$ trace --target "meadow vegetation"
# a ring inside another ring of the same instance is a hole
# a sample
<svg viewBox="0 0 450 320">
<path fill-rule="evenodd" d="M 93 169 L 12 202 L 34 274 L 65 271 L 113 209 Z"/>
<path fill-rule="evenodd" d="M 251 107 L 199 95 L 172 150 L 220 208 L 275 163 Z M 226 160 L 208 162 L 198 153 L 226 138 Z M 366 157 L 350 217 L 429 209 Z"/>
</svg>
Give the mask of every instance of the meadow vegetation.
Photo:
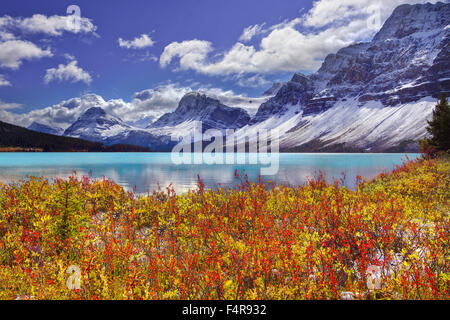
<svg viewBox="0 0 450 320">
<path fill-rule="evenodd" d="M 341 180 L 329 185 L 322 176 L 296 188 L 248 182 L 244 173 L 236 173 L 236 188 L 207 190 L 199 179 L 198 190 L 178 195 L 170 188 L 144 195 L 126 191 L 112 181 L 73 176 L 69 179 L 51 180 L 33 177 L 7 185 L 0 185 L 0 299 L 449 299 L 449 239 L 450 161 L 442 158 L 410 161 L 390 172 L 381 174 L 371 182 L 359 178 L 357 189 L 347 189 Z M 81 269 L 80 289 L 69 290 L 67 269 L 74 264 Z"/>
</svg>

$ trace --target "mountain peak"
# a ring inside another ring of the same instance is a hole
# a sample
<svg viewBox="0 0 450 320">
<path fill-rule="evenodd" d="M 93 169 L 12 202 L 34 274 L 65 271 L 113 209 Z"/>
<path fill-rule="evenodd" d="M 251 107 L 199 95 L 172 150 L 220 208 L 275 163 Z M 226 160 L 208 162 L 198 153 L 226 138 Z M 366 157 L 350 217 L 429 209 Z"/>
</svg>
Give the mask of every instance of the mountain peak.
<svg viewBox="0 0 450 320">
<path fill-rule="evenodd" d="M 100 117 L 105 116 L 108 114 L 100 107 L 92 107 L 85 111 L 81 117 L 89 119 L 95 117 Z"/>
<path fill-rule="evenodd" d="M 191 92 L 183 96 L 179 103 L 178 107 L 180 112 L 181 111 L 185 108 L 192 109 L 200 109 L 205 107 L 209 105 L 218 105 L 220 104 L 219 100 L 206 96 L 206 95 L 199 92 Z"/>
<path fill-rule="evenodd" d="M 394 39 L 401 39 L 412 35 L 416 33 L 421 33 L 433 31 L 441 31 L 448 25 L 450 13 L 450 4 L 439 2 L 435 4 L 428 3 L 424 4 L 414 4 L 416 5 L 405 4 L 401 5 L 396 8 L 378 33 L 374 36 L 374 41 L 384 41 Z"/>
<path fill-rule="evenodd" d="M 250 117 L 246 111 L 240 108 L 235 108 L 224 105 L 219 100 L 209 97 L 204 94 L 197 92 L 192 92 L 187 94 L 181 99 L 177 108 L 174 112 L 166 114 L 153 123 L 150 127 L 153 128 L 176 126 L 188 121 L 201 121 L 203 124 L 203 129 L 206 130 L 210 128 L 225 129 L 233 129 L 240 128 L 247 124 L 250 119 Z"/>
<path fill-rule="evenodd" d="M 277 95 L 261 105 L 250 124 L 260 123 L 272 117 L 290 113 L 294 114 L 302 112 L 303 116 L 319 114 L 333 107 L 340 100 L 355 100 L 360 106 L 370 101 L 377 101 L 384 106 L 396 106 L 402 104 L 415 102 L 426 97 L 439 97 L 442 92 L 448 91 L 450 75 L 449 64 L 450 57 L 449 46 L 450 30 L 448 26 L 450 11 L 450 4 L 440 3 L 433 4 L 402 5 L 397 7 L 371 42 L 354 44 L 341 49 L 335 54 L 328 55 L 320 68 L 316 73 L 309 76 L 297 73 L 279 89 Z"/>
<path fill-rule="evenodd" d="M 131 127 L 118 118 L 108 114 L 100 107 L 91 107 L 80 116 L 69 128 L 65 130 L 64 135 L 67 136 L 76 137 L 93 141 L 103 141 L 109 137 L 117 134 L 129 129 Z"/>
<path fill-rule="evenodd" d="M 283 83 L 279 82 L 274 82 L 272 86 L 263 93 L 263 96 L 273 96 L 277 94 L 280 89 L 283 85 Z"/>
</svg>

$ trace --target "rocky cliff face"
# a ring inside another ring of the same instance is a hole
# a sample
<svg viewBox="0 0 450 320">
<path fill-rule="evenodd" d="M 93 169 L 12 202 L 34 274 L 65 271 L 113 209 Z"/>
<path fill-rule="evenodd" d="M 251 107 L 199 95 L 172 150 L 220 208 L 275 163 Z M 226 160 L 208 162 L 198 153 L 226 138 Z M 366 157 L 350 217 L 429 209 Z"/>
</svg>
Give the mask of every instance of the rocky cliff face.
<svg viewBox="0 0 450 320">
<path fill-rule="evenodd" d="M 173 112 L 164 115 L 150 126 L 149 128 L 175 127 L 185 122 L 198 121 L 202 121 L 203 131 L 213 128 L 216 129 L 237 129 L 244 126 L 249 122 L 250 118 L 247 112 L 242 109 L 229 107 L 223 104 L 218 100 L 210 98 L 203 94 L 193 92 L 186 95 L 182 98 L 177 109 Z"/>
<path fill-rule="evenodd" d="M 270 99 L 261 104 L 255 116 L 251 118 L 243 109 L 226 106 L 218 100 L 199 93 L 189 93 L 182 98 L 176 110 L 161 117 L 146 129 L 139 129 L 107 114 L 100 107 L 102 101 L 94 95 L 87 101 L 93 106 L 65 131 L 65 135 L 111 144 L 126 143 L 149 147 L 154 150 L 169 150 L 174 143 L 170 137 L 178 138 L 191 134 L 197 121 L 202 121 L 203 131 L 213 128 L 219 130 L 238 129 L 238 137 L 252 135 L 259 129 L 277 129 L 280 134 L 280 149 L 287 151 L 414 151 L 418 149 L 417 141 L 426 135 L 426 120 L 430 117 L 437 99 L 441 93 L 450 93 L 450 28 L 449 24 L 450 3 L 398 6 L 371 42 L 354 44 L 326 57 L 321 67 L 316 73 L 309 75 L 295 74 L 289 82 L 276 84 L 268 90 L 263 101 L 273 95 Z"/>
<path fill-rule="evenodd" d="M 418 151 L 417 141 L 426 135 L 426 120 L 430 117 L 437 100 L 442 93 L 450 93 L 450 55 L 449 51 L 450 25 L 450 3 L 429 4 L 421 5 L 402 5 L 397 8 L 371 42 L 355 44 L 340 50 L 335 54 L 328 55 L 317 72 L 308 76 L 297 74 L 280 88 L 277 94 L 261 106 L 249 125 L 240 134 L 249 134 L 258 128 L 278 129 L 281 135 L 281 149 L 292 151 Z"/>
<path fill-rule="evenodd" d="M 276 95 L 276 96 L 261 105 L 256 115 L 251 119 L 250 124 L 255 124 L 266 120 L 273 116 L 282 116 L 290 110 L 295 109 L 294 112 L 300 112 L 301 107 L 308 103 L 311 99 L 313 92 L 313 82 L 307 77 L 301 74 L 295 74 L 291 80 L 285 84 L 281 86 Z"/>
<path fill-rule="evenodd" d="M 314 75 L 304 76 L 298 74 L 281 88 L 276 96 L 262 106 L 251 123 L 259 123 L 274 115 L 282 115 L 289 108 L 301 109 L 304 116 L 318 114 L 331 108 L 340 100 L 357 98 L 361 105 L 369 101 L 379 101 L 385 106 L 394 106 L 417 101 L 428 96 L 438 98 L 441 93 L 450 91 L 449 47 L 450 29 L 449 24 L 450 4 L 438 3 L 421 5 L 402 5 L 397 8 L 371 42 L 352 45 L 326 57 L 322 66 Z"/>
<path fill-rule="evenodd" d="M 282 87 L 284 83 L 280 82 L 275 82 L 272 86 L 263 93 L 263 96 L 275 96 L 281 88 Z"/>
</svg>

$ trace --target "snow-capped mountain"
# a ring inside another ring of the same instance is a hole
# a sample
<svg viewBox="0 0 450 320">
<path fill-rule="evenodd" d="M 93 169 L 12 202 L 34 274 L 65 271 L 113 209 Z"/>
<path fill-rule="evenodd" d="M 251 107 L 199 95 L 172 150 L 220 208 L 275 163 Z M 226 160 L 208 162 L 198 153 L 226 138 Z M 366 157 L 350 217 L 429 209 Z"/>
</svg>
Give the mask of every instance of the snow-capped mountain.
<svg viewBox="0 0 450 320">
<path fill-rule="evenodd" d="M 275 96 L 262 105 L 247 127 L 241 130 L 240 135 L 250 134 L 260 128 L 278 128 L 281 134 L 281 148 L 285 150 L 311 151 L 330 150 L 366 150 L 377 151 L 403 149 L 416 150 L 418 140 L 426 134 L 426 119 L 430 117 L 437 99 L 441 94 L 450 92 L 450 60 L 449 47 L 450 29 L 449 24 L 450 4 L 438 3 L 433 5 L 428 3 L 423 5 L 402 5 L 397 8 L 371 42 L 352 45 L 328 56 L 319 70 L 314 74 L 307 76 L 296 73 L 291 80 L 283 85 Z"/>
<path fill-rule="evenodd" d="M 253 118 L 233 100 L 224 101 L 216 97 L 209 97 L 201 93 L 188 93 L 180 101 L 175 111 L 164 115 L 143 129 L 143 119 L 125 122 L 103 111 L 107 104 L 99 97 L 94 95 L 70 102 L 91 107 L 64 131 L 64 135 L 111 144 L 124 143 L 145 146 L 155 150 L 169 151 L 175 140 L 194 132 L 197 121 L 201 121 L 203 132 L 212 128 L 220 130 L 237 129 L 238 140 L 254 134 L 260 129 L 277 129 L 280 134 L 280 149 L 287 151 L 417 151 L 418 141 L 426 135 L 426 121 L 430 116 L 441 93 L 450 93 L 450 3 L 429 4 L 404 5 L 398 6 L 371 42 L 354 44 L 326 57 L 321 67 L 316 73 L 308 75 L 297 73 L 287 83 L 275 83 L 262 97 L 245 103 L 255 102 L 260 106 Z"/>
<path fill-rule="evenodd" d="M 34 122 L 29 126 L 28 125 L 27 129 L 38 132 L 50 134 L 55 135 L 62 135 L 64 131 L 64 129 L 56 127 L 54 128 L 50 126 L 36 122 Z"/>
<path fill-rule="evenodd" d="M 149 128 L 160 128 L 175 127 L 187 123 L 201 120 L 203 131 L 205 131 L 212 128 L 221 130 L 222 129 L 237 129 L 246 125 L 251 118 L 245 110 L 238 108 L 232 108 L 221 103 L 219 100 L 208 97 L 202 93 L 193 92 L 185 95 L 181 100 L 177 109 L 173 112 L 164 115 L 152 124 L 151 124 Z"/>
<path fill-rule="evenodd" d="M 66 136 L 74 137 L 92 141 L 102 142 L 125 131 L 131 130 L 133 128 L 118 118 L 108 114 L 100 107 L 92 107 L 80 116 L 70 127 L 65 130 L 63 135 Z"/>
<path fill-rule="evenodd" d="M 282 85 L 274 97 L 261 105 L 256 114 L 251 120 L 249 124 L 255 124 L 266 120 L 274 116 L 282 116 L 287 112 L 294 109 L 298 113 L 303 105 L 304 106 L 311 98 L 311 93 L 313 89 L 311 80 L 306 76 L 299 74 L 295 74 L 292 79 L 292 80 Z"/>
<path fill-rule="evenodd" d="M 148 147 L 153 150 L 160 150 L 168 151 L 175 145 L 176 139 L 190 134 L 197 130 L 196 121 L 202 121 L 203 132 L 211 128 L 218 129 L 238 129 L 249 123 L 250 117 L 244 109 L 228 107 L 216 100 L 199 93 L 193 92 L 185 95 L 181 100 L 177 109 L 172 113 L 168 113 L 150 125 L 147 129 L 143 129 L 131 126 L 115 116 L 108 114 L 100 107 L 93 107 L 89 109 L 78 118 L 70 127 L 65 130 L 64 135 L 94 141 L 102 142 L 107 145 L 120 144 L 128 144 Z"/>
</svg>

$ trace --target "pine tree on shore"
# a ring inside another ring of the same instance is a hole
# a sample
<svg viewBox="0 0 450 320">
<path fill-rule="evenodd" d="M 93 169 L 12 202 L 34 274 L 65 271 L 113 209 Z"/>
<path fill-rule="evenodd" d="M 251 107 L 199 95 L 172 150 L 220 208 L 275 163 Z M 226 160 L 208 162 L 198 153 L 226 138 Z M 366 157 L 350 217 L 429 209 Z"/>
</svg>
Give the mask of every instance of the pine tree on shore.
<svg viewBox="0 0 450 320">
<path fill-rule="evenodd" d="M 450 150 L 450 108 L 447 99 L 444 93 L 436 106 L 433 112 L 432 119 L 428 121 L 428 125 L 426 129 L 431 136 L 431 138 L 426 138 L 420 142 L 422 151 L 426 152 L 432 149 L 436 151 L 446 151 Z"/>
</svg>

